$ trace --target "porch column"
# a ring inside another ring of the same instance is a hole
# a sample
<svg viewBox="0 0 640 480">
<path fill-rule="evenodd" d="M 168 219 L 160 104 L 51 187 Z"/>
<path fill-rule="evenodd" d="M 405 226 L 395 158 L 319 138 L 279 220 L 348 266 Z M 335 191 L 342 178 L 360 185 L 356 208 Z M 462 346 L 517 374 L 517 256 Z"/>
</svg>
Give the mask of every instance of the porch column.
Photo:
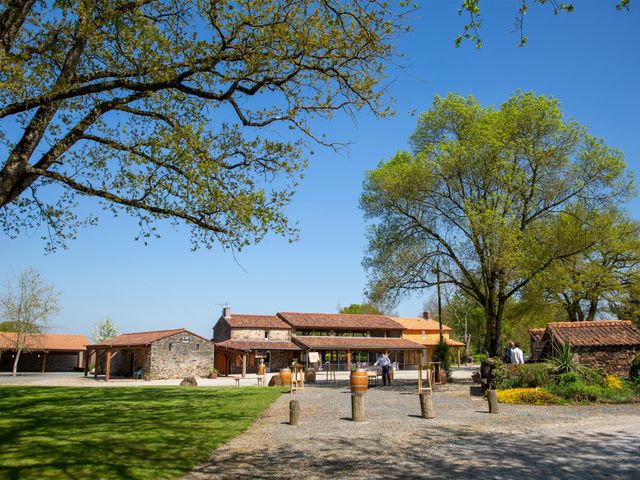
<svg viewBox="0 0 640 480">
<path fill-rule="evenodd" d="M 112 351 L 110 347 L 108 350 L 107 348 L 106 362 L 105 371 L 106 381 L 108 382 L 110 379 L 110 365 L 112 353 Z"/>
<path fill-rule="evenodd" d="M 457 351 L 457 362 L 459 368 L 460 366 L 460 348 L 458 348 Z"/>
<path fill-rule="evenodd" d="M 347 371 L 349 372 L 351 369 L 351 351 L 349 350 L 347 350 Z"/>
<path fill-rule="evenodd" d="M 46 371 L 46 365 L 47 351 L 44 351 L 42 366 L 42 373 L 45 373 Z"/>
<path fill-rule="evenodd" d="M 242 354 L 242 378 L 245 378 L 246 376 L 247 364 L 247 354 L 246 352 Z"/>
<path fill-rule="evenodd" d="M 87 377 L 88 375 L 89 367 L 89 363 L 90 351 L 88 350 L 86 350 L 83 355 L 84 367 L 84 376 Z"/>
<path fill-rule="evenodd" d="M 99 349 L 95 349 L 94 352 L 94 358 L 95 356 L 94 363 L 94 377 L 97 381 L 99 366 L 99 357 L 100 353 Z"/>
</svg>

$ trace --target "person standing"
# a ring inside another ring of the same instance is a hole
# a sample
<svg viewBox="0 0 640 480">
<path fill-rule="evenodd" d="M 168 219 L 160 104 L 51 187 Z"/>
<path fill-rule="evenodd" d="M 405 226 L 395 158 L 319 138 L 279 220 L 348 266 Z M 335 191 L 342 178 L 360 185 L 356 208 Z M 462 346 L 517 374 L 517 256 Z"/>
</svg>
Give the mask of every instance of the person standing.
<svg viewBox="0 0 640 480">
<path fill-rule="evenodd" d="M 515 343 L 515 347 L 512 351 L 512 363 L 519 364 L 524 364 L 524 357 L 523 352 L 520 348 L 520 344 L 519 343 Z"/>
<path fill-rule="evenodd" d="M 381 353 L 378 358 L 374 365 L 375 366 L 381 366 L 382 370 L 383 386 L 387 386 L 387 380 L 390 386 L 391 384 L 390 372 L 390 368 L 391 362 L 387 355 L 383 353 Z"/>
<path fill-rule="evenodd" d="M 515 363 L 514 361 L 513 354 L 513 350 L 515 346 L 513 341 L 509 341 L 508 345 L 505 351 L 505 358 L 504 356 L 505 363 Z"/>
</svg>

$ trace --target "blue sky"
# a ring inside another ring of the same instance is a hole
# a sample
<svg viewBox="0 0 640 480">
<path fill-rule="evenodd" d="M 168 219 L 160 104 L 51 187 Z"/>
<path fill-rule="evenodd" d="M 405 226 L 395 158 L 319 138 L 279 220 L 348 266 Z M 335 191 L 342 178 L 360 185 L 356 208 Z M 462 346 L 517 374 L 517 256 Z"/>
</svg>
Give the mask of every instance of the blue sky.
<svg viewBox="0 0 640 480">
<path fill-rule="evenodd" d="M 135 241 L 136 223 L 124 217 L 113 218 L 104 213 L 98 226 L 82 230 L 66 251 L 45 255 L 39 231 L 12 241 L 0 235 L 0 280 L 4 281 L 29 266 L 39 269 L 48 282 L 61 291 L 61 313 L 51 322 L 51 332 L 90 333 L 96 321 L 110 315 L 123 332 L 183 326 L 208 337 L 224 303 L 234 311 L 246 313 L 273 313 L 277 311 L 335 311 L 338 307 L 361 301 L 366 279 L 361 262 L 366 245 L 365 224 L 358 204 L 364 173 L 406 146 L 417 119 L 408 112 L 428 110 L 434 95 L 452 91 L 478 97 L 483 104 L 499 104 L 518 89 L 558 97 L 566 116 L 576 120 L 625 154 L 630 169 L 640 175 L 640 10 L 634 4 L 631 12 L 616 12 L 615 1 L 579 1 L 573 14 L 553 16 L 549 7 L 532 6 L 525 27 L 530 40 L 526 48 L 516 48 L 518 36 L 512 32 L 515 2 L 484 1 L 483 46 L 479 51 L 470 42 L 454 49 L 452 40 L 461 31 L 466 18 L 458 16 L 456 2 L 445 0 L 423 2 L 411 22 L 413 31 L 403 37 L 397 46 L 405 56 L 398 61 L 405 67 L 389 69 L 390 93 L 396 100 L 397 115 L 390 119 L 377 119 L 363 111 L 355 121 L 341 117 L 317 126 L 333 140 L 351 142 L 348 154 L 337 155 L 333 151 L 314 148 L 316 152 L 288 212 L 292 220 L 299 221 L 300 240 L 293 244 L 273 236 L 235 256 L 217 249 L 191 252 L 187 230 L 162 225 L 162 238 L 145 245 Z M 429 293 L 400 303 L 397 310 L 400 315 L 416 315 Z M 640 219 L 640 200 L 628 205 L 632 216 Z"/>
</svg>

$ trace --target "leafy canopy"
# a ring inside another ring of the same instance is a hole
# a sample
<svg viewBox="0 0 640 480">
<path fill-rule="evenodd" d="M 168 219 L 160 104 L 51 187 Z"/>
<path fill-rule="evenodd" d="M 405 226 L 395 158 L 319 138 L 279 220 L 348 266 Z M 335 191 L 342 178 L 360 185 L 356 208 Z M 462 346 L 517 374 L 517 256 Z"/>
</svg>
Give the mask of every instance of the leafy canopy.
<svg viewBox="0 0 640 480">
<path fill-rule="evenodd" d="M 193 247 L 219 245 L 236 249 L 258 241 L 270 231 L 294 239 L 296 231 L 283 212 L 295 189 L 305 162 L 300 156 L 303 143 L 312 141 L 334 145 L 310 129 L 313 120 L 330 118 L 337 110 L 352 114 L 363 107 L 383 116 L 390 113 L 389 101 L 383 95 L 384 63 L 394 55 L 392 43 L 405 28 L 401 14 L 392 11 L 387 3 L 374 0 L 212 0 L 14 0 L 2 2 L 0 18 L 0 224 L 11 237 L 43 225 L 49 250 L 65 244 L 81 225 L 95 223 L 97 217 L 78 208 L 78 196 L 96 198 L 104 209 L 137 217 L 143 239 L 156 234 L 155 220 L 168 219 L 191 226 Z"/>
<path fill-rule="evenodd" d="M 593 246 L 590 238 L 573 238 L 575 229 L 567 225 L 588 223 L 593 214 L 629 198 L 633 191 L 633 184 L 621 153 L 591 135 L 577 122 L 564 120 L 557 100 L 531 93 L 518 93 L 497 108 L 481 106 L 475 98 L 449 94 L 446 98 L 436 97 L 431 109 L 421 115 L 411 141 L 413 152 L 400 152 L 367 175 L 361 202 L 365 215 L 371 222 L 369 233 L 369 254 L 363 262 L 370 275 L 369 293 L 373 301 L 397 302 L 404 295 L 434 286 L 439 271 L 441 283 L 451 285 L 474 298 L 483 309 L 487 320 L 485 347 L 492 355 L 500 352 L 500 334 L 505 306 L 525 285 L 560 259 L 571 257 Z"/>
</svg>

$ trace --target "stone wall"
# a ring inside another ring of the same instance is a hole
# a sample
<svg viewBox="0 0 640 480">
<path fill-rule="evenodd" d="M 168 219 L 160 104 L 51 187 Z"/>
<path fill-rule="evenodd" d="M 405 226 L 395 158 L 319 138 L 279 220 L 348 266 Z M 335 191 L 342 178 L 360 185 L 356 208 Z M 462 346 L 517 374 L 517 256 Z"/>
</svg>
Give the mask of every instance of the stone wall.
<svg viewBox="0 0 640 480">
<path fill-rule="evenodd" d="M 213 342 L 220 342 L 231 338 L 231 330 L 230 326 L 226 320 L 222 316 L 213 327 Z"/>
<path fill-rule="evenodd" d="M 633 360 L 640 352 L 640 350 L 633 347 L 609 347 L 587 348 L 584 347 L 577 350 L 579 360 L 580 364 L 599 369 L 616 376 L 628 378 L 631 364 Z"/>
<path fill-rule="evenodd" d="M 268 330 L 268 332 L 269 340 L 290 341 L 291 339 L 291 330 L 289 329 L 270 329 L 272 330 Z"/>
<path fill-rule="evenodd" d="M 183 332 L 154 342 L 151 347 L 149 379 L 158 379 L 181 378 L 189 376 L 207 377 L 214 364 L 214 344 L 210 341 L 187 332 Z"/>
<path fill-rule="evenodd" d="M 150 371 L 150 347 L 139 347 L 128 349 L 113 349 L 110 370 L 110 375 L 117 376 L 132 377 L 134 372 L 142 368 L 143 370 L 143 376 L 146 380 Z M 100 372 L 104 374 L 104 364 L 106 356 L 106 352 L 101 352 L 101 367 Z"/>
<path fill-rule="evenodd" d="M 270 360 L 270 368 L 271 372 L 276 372 L 283 368 L 289 367 L 294 357 L 294 351 L 271 351 Z"/>
</svg>

